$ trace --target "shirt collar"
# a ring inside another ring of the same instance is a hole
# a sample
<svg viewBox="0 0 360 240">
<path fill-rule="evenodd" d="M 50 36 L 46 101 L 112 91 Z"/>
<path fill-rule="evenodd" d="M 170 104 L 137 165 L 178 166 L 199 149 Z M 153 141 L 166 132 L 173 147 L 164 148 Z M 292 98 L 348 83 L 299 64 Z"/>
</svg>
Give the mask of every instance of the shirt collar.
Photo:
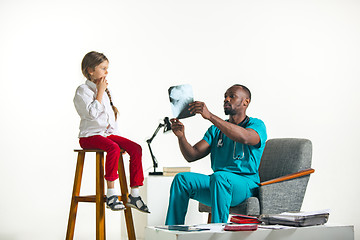
<svg viewBox="0 0 360 240">
<path fill-rule="evenodd" d="M 86 80 L 85 84 L 89 86 L 91 90 L 92 89 L 95 93 L 97 89 L 96 84 L 89 80 Z"/>
</svg>

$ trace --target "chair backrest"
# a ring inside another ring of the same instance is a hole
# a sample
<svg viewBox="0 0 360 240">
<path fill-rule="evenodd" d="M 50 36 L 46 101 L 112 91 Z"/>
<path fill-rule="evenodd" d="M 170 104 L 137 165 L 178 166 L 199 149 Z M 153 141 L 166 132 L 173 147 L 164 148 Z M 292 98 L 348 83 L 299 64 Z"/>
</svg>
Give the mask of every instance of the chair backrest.
<svg viewBox="0 0 360 240">
<path fill-rule="evenodd" d="M 311 167 L 312 153 L 312 145 L 311 141 L 307 139 L 289 138 L 281 138 L 277 139 L 269 139 L 266 144 L 261 160 L 259 171 L 260 178 L 261 182 L 269 180 L 275 178 L 300 171 Z"/>
</svg>

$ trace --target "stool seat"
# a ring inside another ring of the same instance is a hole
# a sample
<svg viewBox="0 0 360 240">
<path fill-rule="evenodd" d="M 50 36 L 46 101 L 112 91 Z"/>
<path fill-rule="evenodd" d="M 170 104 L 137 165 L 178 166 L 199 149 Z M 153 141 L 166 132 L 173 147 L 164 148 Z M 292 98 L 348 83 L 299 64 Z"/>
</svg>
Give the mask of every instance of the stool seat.
<svg viewBox="0 0 360 240">
<path fill-rule="evenodd" d="M 74 149 L 74 152 L 103 152 L 104 154 L 105 150 L 99 149 L 98 149 Z M 123 149 L 121 149 L 121 153 L 125 153 L 125 150 Z"/>
<path fill-rule="evenodd" d="M 74 149 L 74 152 L 78 153 L 77 163 L 75 173 L 74 183 L 69 216 L 66 240 L 72 240 L 74 236 L 76 218 L 78 203 L 81 202 L 89 202 L 96 203 L 96 240 L 105 240 L 105 208 L 106 196 L 104 193 L 104 155 L 105 151 L 100 149 Z M 80 191 L 85 155 L 86 152 L 90 153 L 92 152 L 96 153 L 96 195 L 84 196 L 80 196 Z M 128 190 L 122 154 L 126 152 L 122 148 L 119 160 L 118 169 L 121 192 L 119 199 L 126 203 L 128 196 Z M 136 239 L 132 215 L 131 208 L 125 208 L 125 218 L 129 240 L 134 240 Z"/>
<path fill-rule="evenodd" d="M 99 149 L 74 149 L 74 152 L 105 152 L 105 150 Z"/>
</svg>

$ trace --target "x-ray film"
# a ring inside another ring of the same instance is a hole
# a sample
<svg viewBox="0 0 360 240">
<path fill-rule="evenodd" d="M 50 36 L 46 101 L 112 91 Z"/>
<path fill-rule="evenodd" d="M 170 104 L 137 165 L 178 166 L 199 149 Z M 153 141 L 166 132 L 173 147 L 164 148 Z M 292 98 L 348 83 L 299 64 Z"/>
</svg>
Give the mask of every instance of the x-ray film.
<svg viewBox="0 0 360 240">
<path fill-rule="evenodd" d="M 193 92 L 191 85 L 187 84 L 183 84 L 185 85 L 181 85 L 173 86 L 168 89 L 169 97 L 173 114 L 174 117 L 180 119 L 186 118 L 192 116 L 196 115 L 194 114 L 190 114 L 189 107 L 189 103 L 191 103 L 194 101 Z"/>
</svg>

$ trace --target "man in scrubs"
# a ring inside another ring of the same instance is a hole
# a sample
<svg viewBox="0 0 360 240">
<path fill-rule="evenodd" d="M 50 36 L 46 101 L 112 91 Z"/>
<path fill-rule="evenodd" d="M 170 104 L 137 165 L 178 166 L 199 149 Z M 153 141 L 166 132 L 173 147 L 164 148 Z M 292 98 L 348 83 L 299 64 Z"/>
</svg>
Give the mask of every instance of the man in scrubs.
<svg viewBox="0 0 360 240">
<path fill-rule="evenodd" d="M 187 140 L 185 136 L 184 125 L 177 119 L 171 119 L 172 126 L 172 130 L 178 139 L 180 149 L 184 157 L 189 163 L 200 159 L 210 154 L 211 162 L 211 167 L 214 173 L 209 175 L 190 172 L 180 173 L 176 175 L 172 183 L 170 191 L 169 205 L 165 225 L 179 225 L 184 224 L 186 214 L 190 197 L 191 198 L 211 207 L 211 223 L 227 223 L 229 215 L 229 207 L 237 205 L 253 195 L 257 188 L 260 180 L 258 170 L 267 137 L 265 125 L 262 120 L 247 116 L 246 111 L 251 100 L 251 93 L 248 88 L 242 85 L 237 84 L 232 86 L 225 92 L 224 99 L 224 113 L 230 117 L 226 120 L 222 119 L 210 112 L 203 102 L 195 101 L 188 106 L 191 113 L 200 114 L 204 119 L 209 121 L 213 124 L 207 131 L 202 140 L 192 146 Z"/>
</svg>

